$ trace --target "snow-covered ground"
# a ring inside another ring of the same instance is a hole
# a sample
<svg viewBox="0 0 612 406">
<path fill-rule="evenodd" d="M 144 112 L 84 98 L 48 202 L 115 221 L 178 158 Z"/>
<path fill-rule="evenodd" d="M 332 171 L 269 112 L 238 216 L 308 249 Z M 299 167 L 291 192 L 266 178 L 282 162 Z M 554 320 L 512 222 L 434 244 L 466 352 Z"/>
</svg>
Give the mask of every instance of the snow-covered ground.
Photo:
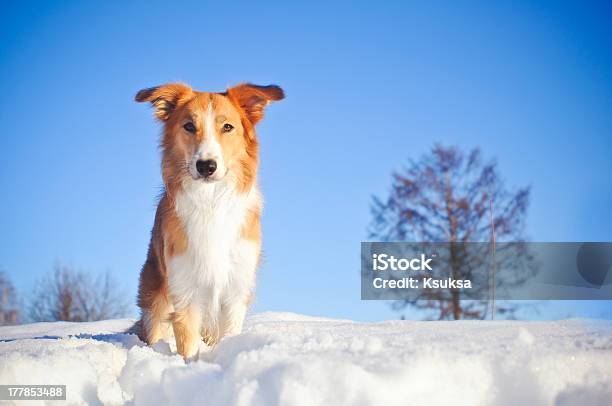
<svg viewBox="0 0 612 406">
<path fill-rule="evenodd" d="M 250 316 L 243 334 L 225 339 L 213 350 L 203 349 L 199 361 L 187 364 L 173 352 L 173 343 L 147 347 L 134 336 L 120 333 L 131 325 L 132 320 L 114 320 L 91 323 L 46 323 L 0 328 L 0 384 L 67 384 L 68 404 L 205 405 L 416 405 L 612 405 L 612 322 L 572 320 L 549 322 L 474 321 L 444 322 L 391 321 L 376 323 L 360 323 L 342 320 L 315 318 L 285 313 L 264 313 Z"/>
</svg>

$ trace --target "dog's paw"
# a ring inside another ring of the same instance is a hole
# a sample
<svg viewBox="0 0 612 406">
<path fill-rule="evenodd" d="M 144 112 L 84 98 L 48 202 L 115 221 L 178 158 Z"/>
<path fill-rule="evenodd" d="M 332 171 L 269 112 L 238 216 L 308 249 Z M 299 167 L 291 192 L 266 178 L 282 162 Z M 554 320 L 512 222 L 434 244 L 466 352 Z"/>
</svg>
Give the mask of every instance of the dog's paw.
<svg viewBox="0 0 612 406">
<path fill-rule="evenodd" d="M 190 356 L 188 356 L 184 357 L 185 363 L 187 364 L 191 363 L 196 362 L 199 360 L 199 356 L 200 356 L 199 352 L 196 352 L 196 353 Z"/>
</svg>

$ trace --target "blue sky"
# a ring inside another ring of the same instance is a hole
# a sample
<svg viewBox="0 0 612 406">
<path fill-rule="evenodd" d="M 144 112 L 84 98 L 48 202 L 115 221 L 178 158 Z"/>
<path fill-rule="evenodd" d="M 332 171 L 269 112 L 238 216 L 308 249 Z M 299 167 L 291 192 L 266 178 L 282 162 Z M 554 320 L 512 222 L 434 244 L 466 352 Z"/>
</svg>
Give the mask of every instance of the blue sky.
<svg viewBox="0 0 612 406">
<path fill-rule="evenodd" d="M 264 217 L 264 263 L 260 271 L 256 311 L 279 310 L 371 321 L 396 317 L 386 303 L 359 301 L 359 242 L 366 238 L 371 195 L 387 192 L 392 171 L 438 142 L 469 148 L 479 145 L 487 156 L 496 158 L 508 186 L 533 186 L 527 231 L 533 241 L 612 241 L 612 42 L 611 9 L 603 3 L 567 2 L 454 2 L 340 3 L 266 4 L 226 2 L 65 2 L 16 2 L 4 6 L 0 19 L 0 84 L 3 91 L 0 113 L 0 146 L 2 153 L 0 217 L 0 265 L 9 273 L 23 297 L 28 296 L 33 282 L 59 261 L 96 272 L 110 269 L 127 293 L 135 295 L 140 267 L 144 260 L 161 180 L 157 144 L 159 129 L 148 108 L 132 101 L 138 89 L 172 81 L 185 81 L 200 90 L 219 91 L 242 81 L 283 86 L 288 99 L 270 107 L 258 130 L 261 146 L 260 179 L 266 202 Z M 600 302 L 548 304 L 537 317 L 591 316 L 612 318 L 612 305 Z"/>
</svg>

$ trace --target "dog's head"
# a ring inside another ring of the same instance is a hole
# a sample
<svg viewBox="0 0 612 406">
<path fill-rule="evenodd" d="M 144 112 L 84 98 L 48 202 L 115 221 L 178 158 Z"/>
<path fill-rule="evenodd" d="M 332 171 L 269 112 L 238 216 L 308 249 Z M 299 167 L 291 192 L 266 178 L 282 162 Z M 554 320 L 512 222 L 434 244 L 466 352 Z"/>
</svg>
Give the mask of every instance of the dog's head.
<svg viewBox="0 0 612 406">
<path fill-rule="evenodd" d="M 155 107 L 155 115 L 165 125 L 161 144 L 163 152 L 162 171 L 166 185 L 187 180 L 198 182 L 215 182 L 225 179 L 228 175 L 244 186 L 255 176 L 257 161 L 257 142 L 254 127 L 263 117 L 264 109 L 270 102 L 283 99 L 285 94 L 279 86 L 260 86 L 249 84 L 242 84 L 228 89 L 222 93 L 197 92 L 185 84 L 176 83 L 140 90 L 134 99 L 139 102 L 149 102 Z"/>
</svg>

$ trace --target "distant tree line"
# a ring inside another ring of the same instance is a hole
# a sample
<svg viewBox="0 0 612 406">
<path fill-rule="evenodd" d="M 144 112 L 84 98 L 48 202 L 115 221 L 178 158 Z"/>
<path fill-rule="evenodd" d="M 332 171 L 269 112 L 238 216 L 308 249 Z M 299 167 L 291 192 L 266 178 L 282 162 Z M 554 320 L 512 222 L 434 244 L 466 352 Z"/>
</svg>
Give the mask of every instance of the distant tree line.
<svg viewBox="0 0 612 406">
<path fill-rule="evenodd" d="M 37 281 L 25 305 L 21 306 L 17 298 L 16 290 L 5 272 L 0 272 L 0 325 L 10 325 L 25 322 L 41 322 L 64 321 L 76 322 L 93 321 L 125 317 L 130 314 L 129 300 L 108 271 L 101 274 L 95 274 L 77 269 L 69 265 L 56 264 L 49 273 Z"/>
</svg>

